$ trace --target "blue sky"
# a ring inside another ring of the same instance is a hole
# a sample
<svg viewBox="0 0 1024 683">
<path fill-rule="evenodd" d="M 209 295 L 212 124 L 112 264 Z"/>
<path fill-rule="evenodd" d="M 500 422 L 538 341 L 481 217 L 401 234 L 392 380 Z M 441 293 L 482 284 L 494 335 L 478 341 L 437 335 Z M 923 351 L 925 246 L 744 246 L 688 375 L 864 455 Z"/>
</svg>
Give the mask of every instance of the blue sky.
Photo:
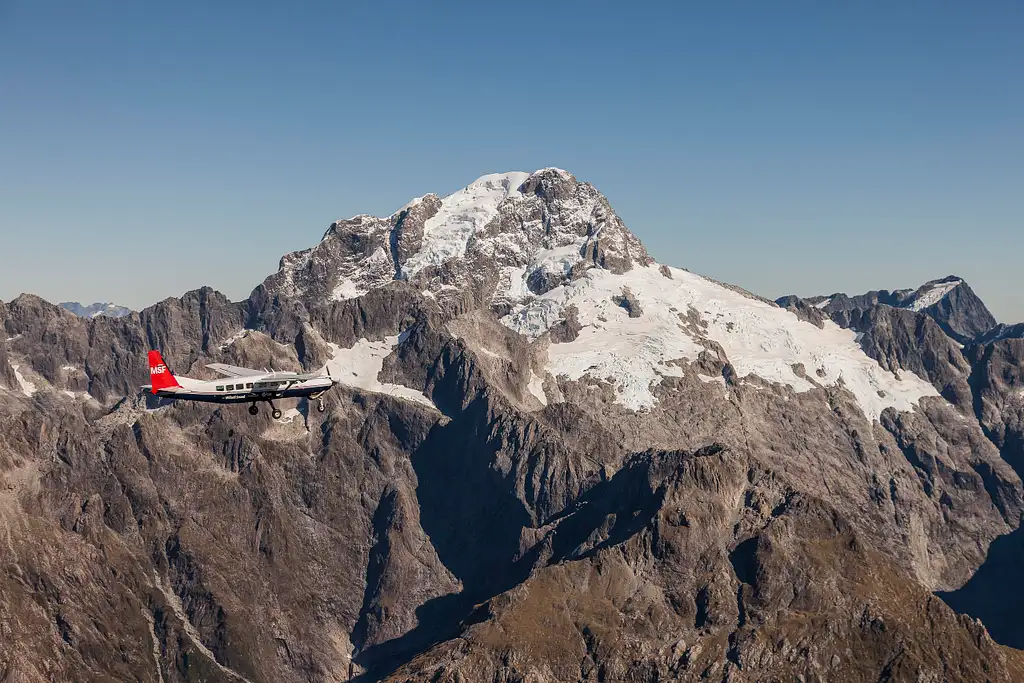
<svg viewBox="0 0 1024 683">
<path fill-rule="evenodd" d="M 281 254 L 313 245 L 334 219 L 360 213 L 389 214 L 415 195 L 451 192 L 485 173 L 559 166 L 598 187 L 658 260 L 723 279 L 767 296 L 907 287 L 952 273 L 966 278 L 1002 321 L 1024 320 L 1024 40 L 1024 3 L 860 2 L 615 3 L 611 2 L 460 3 L 68 2 L 0 0 L 0 300 L 28 290 L 51 300 L 112 300 L 138 308 L 207 283 L 238 300 L 275 269 Z"/>
</svg>

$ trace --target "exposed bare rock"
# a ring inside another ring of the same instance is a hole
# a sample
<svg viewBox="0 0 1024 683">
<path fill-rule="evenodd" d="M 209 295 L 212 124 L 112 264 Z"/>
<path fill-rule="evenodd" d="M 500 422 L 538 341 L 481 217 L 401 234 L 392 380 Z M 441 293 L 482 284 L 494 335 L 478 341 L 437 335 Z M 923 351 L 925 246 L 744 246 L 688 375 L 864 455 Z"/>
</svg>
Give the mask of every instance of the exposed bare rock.
<svg viewBox="0 0 1024 683">
<path fill-rule="evenodd" d="M 550 339 L 552 343 L 567 343 L 573 341 L 577 338 L 582 327 L 579 321 L 579 311 L 576 306 L 570 305 L 563 311 L 563 318 L 552 326 L 549 330 Z"/>
<path fill-rule="evenodd" d="M 1024 339 L 1006 338 L 994 342 L 972 346 L 966 353 L 973 366 L 970 382 L 974 393 L 975 411 L 983 429 L 1000 450 L 1003 458 L 1019 472 L 1024 472 Z"/>
<path fill-rule="evenodd" d="M 811 323 L 821 328 L 827 318 L 822 309 L 812 303 L 798 297 L 791 295 L 779 298 L 775 303 L 793 312 L 800 319 Z"/>
<path fill-rule="evenodd" d="M 612 298 L 617 305 L 626 310 L 630 318 L 638 318 L 643 314 L 643 310 L 639 301 L 630 289 L 627 287 L 622 289 L 622 294 Z"/>
<path fill-rule="evenodd" d="M 842 324 L 861 333 L 860 344 L 867 354 L 878 361 L 882 366 L 897 372 L 903 369 L 929 379 L 946 399 L 965 410 L 971 410 L 972 395 L 968 381 L 971 371 L 970 363 L 965 359 L 959 344 L 945 334 L 932 318 L 906 310 L 882 306 L 843 315 Z"/>
</svg>

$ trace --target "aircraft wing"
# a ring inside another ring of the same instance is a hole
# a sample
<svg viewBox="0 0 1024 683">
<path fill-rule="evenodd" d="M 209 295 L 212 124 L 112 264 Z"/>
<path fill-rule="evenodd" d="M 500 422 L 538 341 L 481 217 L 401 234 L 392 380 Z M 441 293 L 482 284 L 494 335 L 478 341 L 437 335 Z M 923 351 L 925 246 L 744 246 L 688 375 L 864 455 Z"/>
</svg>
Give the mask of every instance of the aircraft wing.
<svg viewBox="0 0 1024 683">
<path fill-rule="evenodd" d="M 295 379 L 299 381 L 305 381 L 315 379 L 319 379 L 329 377 L 323 373 L 319 373 L 316 372 L 312 373 L 301 374 L 297 375 Z"/>
<path fill-rule="evenodd" d="M 205 366 L 224 376 L 229 377 L 247 377 L 265 374 L 265 371 L 256 370 L 252 369 L 218 363 L 212 363 Z"/>
</svg>

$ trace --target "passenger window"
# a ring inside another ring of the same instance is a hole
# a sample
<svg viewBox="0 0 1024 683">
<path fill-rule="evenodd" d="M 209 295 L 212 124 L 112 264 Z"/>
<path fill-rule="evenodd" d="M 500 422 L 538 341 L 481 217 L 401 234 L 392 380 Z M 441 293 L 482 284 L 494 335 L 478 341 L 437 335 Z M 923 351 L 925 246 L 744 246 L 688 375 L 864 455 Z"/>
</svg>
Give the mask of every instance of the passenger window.
<svg viewBox="0 0 1024 683">
<path fill-rule="evenodd" d="M 251 383 L 247 383 L 246 386 L 247 389 L 249 389 L 253 388 L 253 384 Z"/>
<path fill-rule="evenodd" d="M 234 389 L 234 385 L 227 385 L 226 388 L 227 391 L 233 391 Z"/>
<path fill-rule="evenodd" d="M 217 386 L 216 389 L 216 391 L 223 391 L 225 390 L 224 386 Z"/>
</svg>

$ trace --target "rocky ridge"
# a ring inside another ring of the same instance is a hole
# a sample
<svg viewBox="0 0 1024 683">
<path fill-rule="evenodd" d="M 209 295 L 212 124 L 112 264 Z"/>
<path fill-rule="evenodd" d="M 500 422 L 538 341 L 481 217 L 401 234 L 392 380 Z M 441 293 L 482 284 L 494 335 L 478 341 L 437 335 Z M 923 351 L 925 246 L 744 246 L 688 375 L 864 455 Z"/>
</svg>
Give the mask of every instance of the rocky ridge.
<svg viewBox="0 0 1024 683">
<path fill-rule="evenodd" d="M 796 314 L 736 288 L 656 263 L 595 188 L 556 168 L 533 173 L 486 176 L 450 196 L 425 195 L 385 219 L 363 216 L 335 222 L 315 248 L 291 255 L 242 303 L 205 288 L 123 317 L 85 320 L 29 295 L 0 306 L 5 341 L 0 347 L 0 533 L 9 551 L 0 576 L 0 625 L 19 638 L 0 638 L 0 679 L 300 681 L 360 680 L 1024 680 L 1020 654 L 993 641 L 982 624 L 957 614 L 931 593 L 960 588 L 984 560 L 990 541 L 1017 528 L 1024 499 L 1012 456 L 1014 403 L 1021 358 L 1012 339 L 961 349 L 957 337 L 976 317 L 961 310 L 970 289 L 947 282 L 904 298 L 920 309 L 878 303 L 825 313 L 812 302 L 789 302 Z M 179 373 L 203 377 L 209 361 L 275 368 L 368 367 L 375 377 L 347 376 L 322 417 L 300 405 L 280 422 L 227 407 L 154 404 L 136 394 L 151 346 Z"/>
</svg>

